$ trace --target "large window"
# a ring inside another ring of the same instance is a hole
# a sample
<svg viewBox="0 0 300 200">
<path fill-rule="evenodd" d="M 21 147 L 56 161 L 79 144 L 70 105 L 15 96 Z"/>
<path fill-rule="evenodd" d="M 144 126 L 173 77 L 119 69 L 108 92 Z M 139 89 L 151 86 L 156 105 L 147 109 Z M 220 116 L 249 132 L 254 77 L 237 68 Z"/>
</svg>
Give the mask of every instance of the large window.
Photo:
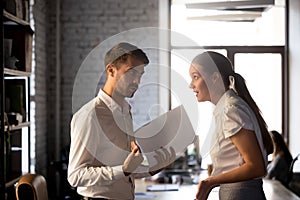
<svg viewBox="0 0 300 200">
<path fill-rule="evenodd" d="M 247 83 L 248 88 L 252 96 L 260 108 L 268 126 L 269 130 L 277 130 L 282 133 L 282 61 L 283 59 L 281 54 L 277 53 L 235 53 L 235 71 L 243 75 Z"/>
<path fill-rule="evenodd" d="M 280 1 L 280 4 L 272 5 L 267 8 L 256 10 L 244 13 L 241 11 L 231 12 L 209 9 L 200 9 L 201 4 L 193 4 L 186 1 L 174 0 L 171 6 L 171 30 L 180 33 L 193 40 L 195 45 L 189 45 L 182 43 L 178 40 L 171 38 L 171 70 L 181 74 L 188 84 L 190 80 L 188 73 L 190 62 L 195 56 L 205 50 L 213 50 L 227 56 L 232 62 L 236 72 L 241 74 L 246 80 L 248 88 L 252 96 L 260 108 L 270 130 L 277 130 L 285 135 L 286 125 L 284 119 L 284 111 L 287 101 L 283 98 L 287 92 L 284 88 L 286 83 L 284 62 L 285 32 L 285 14 L 284 3 Z M 214 106 L 209 103 L 198 103 L 198 113 L 196 134 L 199 135 L 200 149 L 205 145 L 205 138 L 210 126 L 211 118 Z M 171 94 L 171 103 L 173 107 L 180 104 Z M 171 77 L 171 89 L 177 80 Z M 194 108 L 188 108 L 189 111 Z"/>
</svg>

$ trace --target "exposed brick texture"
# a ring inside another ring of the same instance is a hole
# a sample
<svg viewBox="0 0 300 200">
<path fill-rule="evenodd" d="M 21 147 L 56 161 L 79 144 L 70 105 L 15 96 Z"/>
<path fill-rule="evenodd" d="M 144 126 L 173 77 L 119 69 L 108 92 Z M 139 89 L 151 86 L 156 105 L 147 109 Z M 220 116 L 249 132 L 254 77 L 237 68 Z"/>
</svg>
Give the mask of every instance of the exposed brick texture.
<svg viewBox="0 0 300 200">
<path fill-rule="evenodd" d="M 55 156 L 55 117 L 56 81 L 59 77 L 61 82 L 60 111 L 60 148 L 62 148 L 70 143 L 69 133 L 70 129 L 69 126 L 72 115 L 72 92 L 76 74 L 84 60 L 97 45 L 114 35 L 130 29 L 144 27 L 158 27 L 158 0 L 87 0 L 83 1 L 71 0 L 60 0 L 60 50 L 61 68 L 60 75 L 58 78 L 55 72 L 56 62 L 56 1 L 40 0 L 42 1 L 35 1 L 34 9 L 35 31 L 35 57 L 36 61 L 35 78 L 35 95 L 32 99 L 36 102 L 36 168 L 36 172 L 45 172 L 48 163 L 56 159 Z M 155 105 L 158 101 L 158 94 L 154 89 L 153 85 L 137 95 L 136 101 L 130 101 L 133 105 L 133 115 L 136 127 L 148 121 L 150 117 L 148 114 L 150 107 L 144 105 Z M 146 72 L 148 75 L 144 77 L 142 81 L 151 81 L 155 82 L 158 77 L 157 70 L 150 65 Z M 143 35 L 135 39 L 143 44 L 147 46 L 147 42 L 146 38 L 150 38 L 148 44 L 156 40 L 156 35 Z M 151 48 L 145 51 L 149 56 L 152 63 L 157 63 L 157 52 Z M 88 73 L 92 74 L 99 69 L 103 70 L 103 65 L 100 64 Z M 85 90 L 75 98 L 85 98 Z M 131 34 L 128 39 L 129 41 L 136 36 Z M 85 88 L 95 93 L 95 89 Z M 84 83 L 89 81 L 89 78 L 81 82 Z"/>
</svg>

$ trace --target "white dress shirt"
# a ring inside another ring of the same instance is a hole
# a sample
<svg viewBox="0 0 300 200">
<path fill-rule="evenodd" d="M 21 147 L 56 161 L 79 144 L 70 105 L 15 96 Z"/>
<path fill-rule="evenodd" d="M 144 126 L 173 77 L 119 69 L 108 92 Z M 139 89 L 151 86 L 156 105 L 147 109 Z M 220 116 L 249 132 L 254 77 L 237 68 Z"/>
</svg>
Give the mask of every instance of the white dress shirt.
<svg viewBox="0 0 300 200">
<path fill-rule="evenodd" d="M 71 141 L 69 162 L 68 171 L 68 181 L 73 187 L 77 187 L 77 192 L 83 196 L 98 198 L 117 199 L 134 199 L 134 181 L 132 176 L 125 176 L 122 170 L 122 164 L 130 152 L 130 143 L 133 133 L 132 118 L 129 110 L 130 106 L 126 103 L 122 108 L 109 96 L 101 90 L 97 96 L 86 104 L 77 112 L 74 115 L 71 122 Z"/>
<path fill-rule="evenodd" d="M 212 175 L 216 175 L 227 172 L 240 166 L 244 163 L 244 161 L 240 153 L 231 141 L 230 137 L 237 133 L 242 128 L 249 130 L 253 130 L 255 132 L 266 166 L 267 164 L 267 154 L 263 144 L 263 142 L 259 125 L 254 113 L 249 106 L 245 101 L 235 94 L 233 90 L 228 90 L 221 98 L 217 104 L 214 111 L 215 123 L 215 127 L 214 132 L 212 135 L 211 153 L 211 157 L 213 165 L 213 170 Z"/>
</svg>

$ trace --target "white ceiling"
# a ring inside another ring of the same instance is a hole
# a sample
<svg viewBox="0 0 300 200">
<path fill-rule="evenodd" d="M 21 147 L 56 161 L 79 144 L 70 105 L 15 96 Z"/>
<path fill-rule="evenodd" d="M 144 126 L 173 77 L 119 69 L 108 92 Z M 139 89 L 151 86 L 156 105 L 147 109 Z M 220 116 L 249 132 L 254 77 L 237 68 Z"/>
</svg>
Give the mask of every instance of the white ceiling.
<svg viewBox="0 0 300 200">
<path fill-rule="evenodd" d="M 262 13 L 275 6 L 284 6 L 285 3 L 284 0 L 172 0 L 172 4 L 184 4 L 189 13 L 190 13 L 187 19 L 192 20 L 199 20 L 222 21 L 234 21 L 238 22 L 243 21 L 255 21 L 256 18 L 261 17 Z"/>
</svg>

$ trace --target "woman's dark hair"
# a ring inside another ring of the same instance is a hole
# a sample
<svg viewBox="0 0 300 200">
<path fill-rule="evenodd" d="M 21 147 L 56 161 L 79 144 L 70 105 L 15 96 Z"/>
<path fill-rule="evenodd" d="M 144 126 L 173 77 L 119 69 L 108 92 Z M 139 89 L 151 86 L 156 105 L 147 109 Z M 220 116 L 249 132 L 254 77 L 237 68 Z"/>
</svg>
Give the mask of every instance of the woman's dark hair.
<svg viewBox="0 0 300 200">
<path fill-rule="evenodd" d="M 105 66 L 109 65 L 110 64 L 115 64 L 118 68 L 118 64 L 126 62 L 128 58 L 128 56 L 133 56 L 137 59 L 142 61 L 146 66 L 149 62 L 148 58 L 144 52 L 136 46 L 133 45 L 129 43 L 123 42 L 118 44 L 113 47 L 107 52 L 105 56 L 104 61 Z"/>
<path fill-rule="evenodd" d="M 284 158 L 285 158 L 287 163 L 290 165 L 293 159 L 293 158 L 281 134 L 278 132 L 274 130 L 270 131 L 270 133 L 273 141 L 274 147 L 274 152 L 272 152 L 276 155 L 282 153 L 284 154 Z"/>
<path fill-rule="evenodd" d="M 235 86 L 237 95 L 241 97 L 252 109 L 258 121 L 259 126 L 261 131 L 264 146 L 268 154 L 271 154 L 273 151 L 273 145 L 271 137 L 268 131 L 266 123 L 262 116 L 259 108 L 254 100 L 250 94 L 245 82 L 244 78 L 239 74 L 234 72 L 232 64 L 228 58 L 219 53 L 211 51 L 207 51 L 200 54 L 193 59 L 192 63 L 201 65 L 208 74 L 211 74 L 218 71 L 222 77 L 223 82 L 224 84 L 225 90 L 228 90 L 230 85 L 229 76 L 233 76 L 235 80 Z"/>
</svg>

